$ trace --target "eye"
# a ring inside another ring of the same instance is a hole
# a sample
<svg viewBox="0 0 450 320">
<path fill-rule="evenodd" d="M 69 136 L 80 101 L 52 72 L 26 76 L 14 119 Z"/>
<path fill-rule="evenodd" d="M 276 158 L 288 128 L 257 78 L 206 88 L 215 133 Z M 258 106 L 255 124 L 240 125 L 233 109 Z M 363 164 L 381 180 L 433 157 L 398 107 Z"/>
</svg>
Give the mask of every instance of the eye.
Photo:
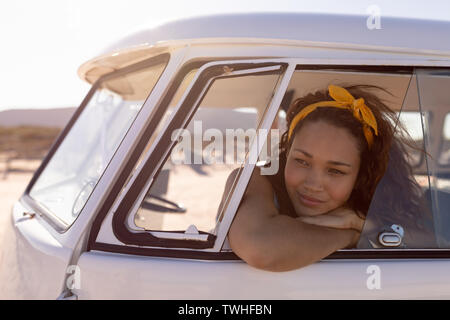
<svg viewBox="0 0 450 320">
<path fill-rule="evenodd" d="M 294 160 L 296 161 L 296 162 L 303 166 L 308 166 L 308 162 L 305 161 L 305 160 L 298 158 Z"/>
<path fill-rule="evenodd" d="M 337 175 L 345 175 L 346 173 L 337 169 L 333 169 L 333 168 L 328 171 L 331 173 Z"/>
</svg>

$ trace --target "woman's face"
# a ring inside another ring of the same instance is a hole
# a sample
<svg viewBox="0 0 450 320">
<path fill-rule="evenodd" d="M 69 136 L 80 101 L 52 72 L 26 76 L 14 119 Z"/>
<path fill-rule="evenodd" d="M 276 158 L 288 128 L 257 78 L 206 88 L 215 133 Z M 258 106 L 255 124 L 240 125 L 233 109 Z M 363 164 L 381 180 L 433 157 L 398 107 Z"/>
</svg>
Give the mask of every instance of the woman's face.
<svg viewBox="0 0 450 320">
<path fill-rule="evenodd" d="M 360 164 L 360 156 L 357 144 L 357 139 L 353 136 L 346 129 L 337 127 L 322 121 L 305 123 L 300 130 L 296 133 L 287 157 L 287 161 L 284 173 L 287 191 L 298 216 L 315 216 L 323 214 L 344 205 L 350 196 L 358 175 Z"/>
</svg>

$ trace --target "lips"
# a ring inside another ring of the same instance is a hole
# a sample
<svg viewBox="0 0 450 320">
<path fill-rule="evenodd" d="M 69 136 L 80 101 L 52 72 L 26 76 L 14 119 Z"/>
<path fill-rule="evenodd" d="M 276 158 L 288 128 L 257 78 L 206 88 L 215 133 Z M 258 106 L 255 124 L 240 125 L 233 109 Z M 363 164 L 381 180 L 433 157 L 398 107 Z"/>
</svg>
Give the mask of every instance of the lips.
<svg viewBox="0 0 450 320">
<path fill-rule="evenodd" d="M 324 201 L 317 199 L 313 197 L 307 196 L 302 194 L 298 194 L 301 203 L 302 202 L 304 205 L 309 206 L 315 206 L 319 205 L 324 202 Z"/>
</svg>

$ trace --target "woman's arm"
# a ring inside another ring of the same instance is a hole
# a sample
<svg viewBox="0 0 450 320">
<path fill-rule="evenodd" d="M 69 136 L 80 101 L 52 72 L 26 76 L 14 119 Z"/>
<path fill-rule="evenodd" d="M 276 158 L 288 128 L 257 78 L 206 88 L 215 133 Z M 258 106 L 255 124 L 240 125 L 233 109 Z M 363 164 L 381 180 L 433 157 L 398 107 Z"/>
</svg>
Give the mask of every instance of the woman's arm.
<svg viewBox="0 0 450 320">
<path fill-rule="evenodd" d="M 326 227 L 342 229 L 353 229 L 361 233 L 364 227 L 365 219 L 360 216 L 363 214 L 358 214 L 353 210 L 347 207 L 340 207 L 326 213 L 316 216 L 300 217 L 296 218 L 306 223 Z"/>
<path fill-rule="evenodd" d="M 241 258 L 249 264 L 257 268 L 272 271 L 286 271 L 299 268 L 316 262 L 336 251 L 354 244 L 358 238 L 359 234 L 356 230 L 329 228 L 305 223 L 289 216 L 279 214 L 273 203 L 273 190 L 268 180 L 259 174 L 259 169 L 255 169 L 250 181 L 246 192 L 232 224 L 228 235 L 231 248 Z"/>
</svg>

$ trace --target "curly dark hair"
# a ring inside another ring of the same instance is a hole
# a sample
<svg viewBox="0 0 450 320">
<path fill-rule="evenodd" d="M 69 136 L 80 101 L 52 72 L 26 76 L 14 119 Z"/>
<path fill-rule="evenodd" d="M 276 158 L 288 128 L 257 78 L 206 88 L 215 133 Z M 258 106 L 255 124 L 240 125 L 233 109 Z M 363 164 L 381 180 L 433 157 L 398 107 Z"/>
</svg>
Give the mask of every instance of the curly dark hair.
<svg viewBox="0 0 450 320">
<path fill-rule="evenodd" d="M 322 121 L 346 130 L 357 139 L 361 162 L 360 168 L 356 182 L 347 204 L 351 208 L 367 216 L 369 209 L 376 210 L 377 219 L 387 221 L 410 221 L 418 228 L 422 228 L 423 224 L 418 215 L 423 215 L 425 204 L 422 197 L 423 193 L 420 186 L 415 180 L 412 168 L 408 160 L 407 146 L 413 149 L 423 151 L 416 146 L 403 126 L 398 119 L 398 115 L 386 105 L 375 95 L 368 91 L 374 89 L 389 92 L 382 88 L 368 85 L 344 86 L 355 98 L 363 98 L 375 117 L 378 128 L 378 135 L 374 136 L 373 146 L 369 148 L 363 132 L 362 123 L 354 117 L 352 112 L 338 108 L 328 107 L 317 108 L 296 125 L 293 131 L 295 135 L 306 123 Z M 289 139 L 286 131 L 282 136 L 280 144 L 280 170 L 274 177 L 267 176 L 271 182 L 280 204 L 280 213 L 296 216 L 292 203 L 287 195 L 284 180 L 284 174 L 287 158 L 293 139 Z M 286 118 L 289 127 L 294 117 L 305 107 L 316 102 L 333 100 L 326 89 L 307 95 L 294 101 L 288 109 Z M 377 198 L 382 200 L 371 203 L 376 190 Z M 391 219 L 394 211 L 395 219 Z"/>
</svg>

